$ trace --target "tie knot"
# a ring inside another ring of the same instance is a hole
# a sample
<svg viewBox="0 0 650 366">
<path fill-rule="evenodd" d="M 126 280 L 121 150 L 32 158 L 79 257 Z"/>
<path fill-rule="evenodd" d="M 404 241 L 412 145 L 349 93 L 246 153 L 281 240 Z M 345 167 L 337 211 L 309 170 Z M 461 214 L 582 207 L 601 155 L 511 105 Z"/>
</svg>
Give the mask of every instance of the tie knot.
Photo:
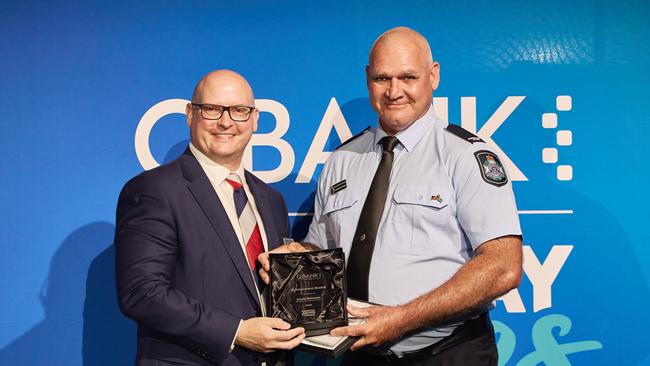
<svg viewBox="0 0 650 366">
<path fill-rule="evenodd" d="M 381 138 L 379 142 L 382 146 L 383 147 L 383 151 L 392 152 L 399 142 L 399 140 L 394 136 L 386 136 L 382 138 Z"/>
<path fill-rule="evenodd" d="M 233 188 L 235 190 L 240 189 L 242 186 L 241 181 L 238 175 L 234 173 L 231 173 L 226 180 Z"/>
</svg>

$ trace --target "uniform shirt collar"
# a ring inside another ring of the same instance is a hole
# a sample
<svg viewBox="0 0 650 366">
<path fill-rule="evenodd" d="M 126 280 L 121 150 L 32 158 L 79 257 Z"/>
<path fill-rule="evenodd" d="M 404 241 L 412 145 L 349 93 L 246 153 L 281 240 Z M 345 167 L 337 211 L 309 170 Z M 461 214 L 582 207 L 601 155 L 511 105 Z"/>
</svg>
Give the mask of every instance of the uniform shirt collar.
<svg viewBox="0 0 650 366">
<path fill-rule="evenodd" d="M 405 130 L 399 132 L 395 135 L 399 140 L 401 145 L 409 152 L 413 150 L 413 149 L 425 134 L 425 131 L 429 129 L 433 124 L 435 115 L 433 106 L 431 105 L 426 113 Z M 382 137 L 387 136 L 387 133 L 382 128 L 379 122 L 376 131 L 375 129 L 374 142 L 376 146 Z"/>
<path fill-rule="evenodd" d="M 242 164 L 240 163 L 239 167 L 233 172 L 222 165 L 214 161 L 203 153 L 190 142 L 189 147 L 191 152 L 196 158 L 208 177 L 213 186 L 217 186 L 223 182 L 227 178 L 230 173 L 236 173 L 240 178 L 242 182 L 245 182 L 244 169 Z"/>
</svg>

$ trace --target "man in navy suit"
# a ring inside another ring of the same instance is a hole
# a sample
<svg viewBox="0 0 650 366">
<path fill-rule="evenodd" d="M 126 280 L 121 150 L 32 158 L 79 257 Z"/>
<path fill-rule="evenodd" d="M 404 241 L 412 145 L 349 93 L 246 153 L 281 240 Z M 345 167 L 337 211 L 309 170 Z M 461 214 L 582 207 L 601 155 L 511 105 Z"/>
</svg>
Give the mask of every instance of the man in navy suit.
<svg viewBox="0 0 650 366">
<path fill-rule="evenodd" d="M 233 71 L 221 70 L 210 73 L 199 82 L 186 109 L 187 121 L 190 131 L 190 145 L 183 155 L 173 162 L 142 173 L 128 182 L 121 192 L 117 208 L 115 243 L 116 247 L 116 277 L 120 307 L 124 314 L 138 323 L 138 342 L 137 365 L 248 365 L 273 364 L 281 359 L 283 352 L 272 351 L 293 349 L 304 337 L 304 328 L 290 329 L 290 325 L 280 319 L 264 317 L 263 285 L 255 269 L 255 260 L 260 253 L 276 248 L 289 236 L 288 213 L 281 195 L 242 167 L 242 158 L 244 150 L 257 126 L 259 112 L 254 106 L 253 92 L 245 79 Z"/>
</svg>

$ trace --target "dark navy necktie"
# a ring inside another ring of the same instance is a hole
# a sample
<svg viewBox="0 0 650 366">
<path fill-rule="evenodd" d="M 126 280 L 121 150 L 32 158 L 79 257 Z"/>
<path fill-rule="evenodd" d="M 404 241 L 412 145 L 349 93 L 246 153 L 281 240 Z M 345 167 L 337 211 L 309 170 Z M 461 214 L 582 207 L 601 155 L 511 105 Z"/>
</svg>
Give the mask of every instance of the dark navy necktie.
<svg viewBox="0 0 650 366">
<path fill-rule="evenodd" d="M 389 181 L 394 155 L 393 150 L 400 140 L 393 136 L 385 136 L 379 141 L 383 149 L 381 161 L 371 183 L 368 195 L 364 203 L 353 240 L 346 271 L 349 297 L 362 300 L 368 300 L 368 283 L 371 261 L 380 220 L 382 216 L 387 197 Z"/>
</svg>

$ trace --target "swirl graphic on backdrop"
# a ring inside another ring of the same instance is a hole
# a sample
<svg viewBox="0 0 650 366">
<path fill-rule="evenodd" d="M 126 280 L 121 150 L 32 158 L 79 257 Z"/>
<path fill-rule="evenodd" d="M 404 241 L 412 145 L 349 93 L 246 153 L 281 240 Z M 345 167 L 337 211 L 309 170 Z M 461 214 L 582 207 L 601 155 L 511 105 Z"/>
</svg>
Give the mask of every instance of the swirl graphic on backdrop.
<svg viewBox="0 0 650 366">
<path fill-rule="evenodd" d="M 572 327 L 572 322 L 567 316 L 560 314 L 551 314 L 538 319 L 533 326 L 532 333 L 532 340 L 535 351 L 529 353 L 516 363 L 517 366 L 533 366 L 541 364 L 559 366 L 569 366 L 572 364 L 566 356 L 570 354 L 601 349 L 604 347 L 601 342 L 593 340 L 572 342 L 560 344 L 554 336 L 554 332 L 555 328 L 559 328 L 558 335 L 562 337 L 567 336 Z M 515 351 L 516 343 L 516 334 L 505 324 L 499 321 L 493 321 L 495 331 L 498 340 L 497 344 L 499 353 L 499 366 L 507 365 Z"/>
</svg>

